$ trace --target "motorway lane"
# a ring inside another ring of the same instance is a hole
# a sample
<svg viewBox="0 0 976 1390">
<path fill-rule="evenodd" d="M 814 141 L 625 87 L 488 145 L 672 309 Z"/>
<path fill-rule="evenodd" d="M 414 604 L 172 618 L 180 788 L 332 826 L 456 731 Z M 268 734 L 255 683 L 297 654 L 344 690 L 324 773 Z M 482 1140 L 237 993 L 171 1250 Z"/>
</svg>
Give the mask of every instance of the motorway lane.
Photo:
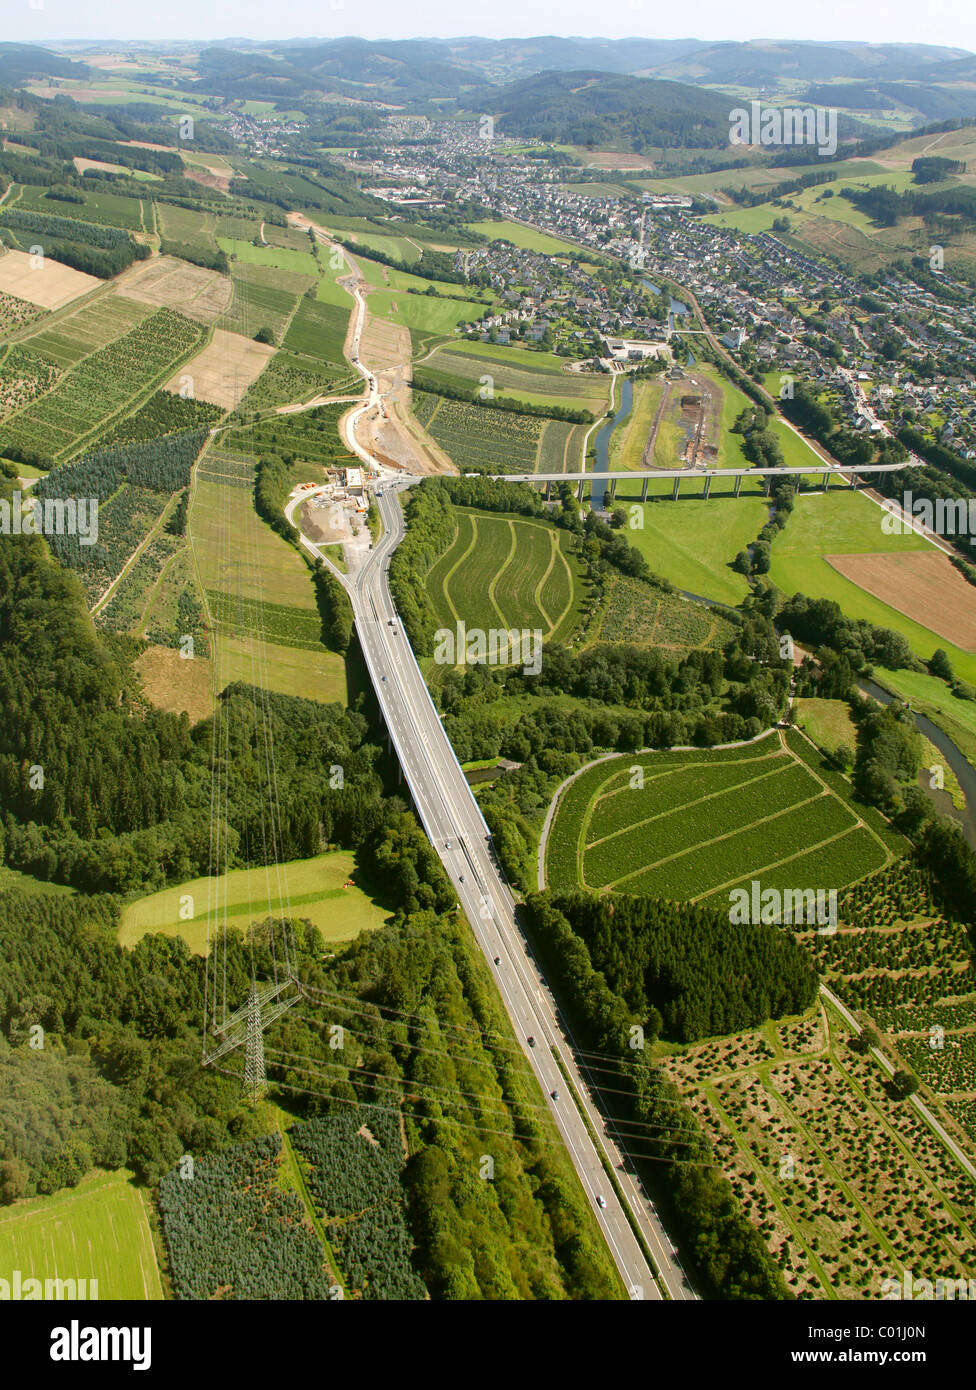
<svg viewBox="0 0 976 1390">
<path fill-rule="evenodd" d="M 386 579 L 386 561 L 405 530 L 395 485 L 385 484 L 379 502 L 385 533 L 362 570 L 355 577 L 340 576 L 353 600 L 359 636 L 378 697 L 427 834 L 440 855 L 495 978 L 522 1047 L 533 1068 L 624 1281 L 634 1298 L 658 1298 L 662 1296 L 604 1171 L 595 1146 L 571 1098 L 551 1048 L 556 1049 L 585 1108 L 598 1141 L 617 1172 L 617 1178 L 672 1298 L 694 1298 L 656 1213 L 630 1174 L 619 1169 L 622 1156 L 609 1136 L 602 1135 L 603 1120 L 583 1083 L 569 1044 L 559 1027 L 554 1003 L 515 921 L 515 903 L 488 848 L 488 831 L 441 724 L 393 606 Z M 536 1047 L 527 1046 L 528 1036 L 536 1038 Z"/>
</svg>

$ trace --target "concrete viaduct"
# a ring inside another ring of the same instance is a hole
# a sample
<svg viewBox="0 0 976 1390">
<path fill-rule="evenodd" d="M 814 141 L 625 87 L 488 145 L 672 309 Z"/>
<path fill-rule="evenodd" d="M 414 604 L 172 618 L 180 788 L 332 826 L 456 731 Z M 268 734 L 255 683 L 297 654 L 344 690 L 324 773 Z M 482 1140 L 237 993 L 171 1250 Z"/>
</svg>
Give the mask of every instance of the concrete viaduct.
<svg viewBox="0 0 976 1390">
<path fill-rule="evenodd" d="M 613 501 L 618 483 L 643 479 L 641 502 L 647 501 L 648 486 L 651 479 L 673 480 L 673 499 L 678 499 L 682 479 L 697 479 L 704 484 L 703 497 L 708 498 L 713 480 L 734 480 L 734 497 L 739 496 L 743 478 L 762 478 L 764 496 L 769 494 L 773 479 L 790 477 L 823 476 L 823 491 L 828 490 L 831 477 L 840 477 L 852 488 L 858 488 L 866 475 L 898 471 L 910 465 L 908 460 L 897 463 L 865 465 L 848 468 L 823 464 L 800 467 L 785 466 L 781 467 L 707 470 L 690 468 L 641 470 L 550 473 L 531 473 L 490 475 L 494 480 L 538 484 L 544 483 L 546 500 L 550 500 L 553 483 L 578 482 L 577 496 L 582 501 L 586 483 L 607 482 L 609 499 Z"/>
</svg>

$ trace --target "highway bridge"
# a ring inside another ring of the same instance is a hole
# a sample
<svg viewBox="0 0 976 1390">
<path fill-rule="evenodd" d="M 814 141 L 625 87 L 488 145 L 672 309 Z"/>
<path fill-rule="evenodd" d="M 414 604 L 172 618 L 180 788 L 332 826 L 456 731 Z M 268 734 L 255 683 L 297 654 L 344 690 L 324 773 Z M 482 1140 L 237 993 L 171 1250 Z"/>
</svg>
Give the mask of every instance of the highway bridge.
<svg viewBox="0 0 976 1390">
<path fill-rule="evenodd" d="M 736 468 L 707 470 L 695 468 L 547 473 L 511 473 L 488 475 L 494 480 L 546 485 L 546 500 L 550 498 L 553 483 L 578 483 L 577 494 L 582 501 L 586 482 L 609 482 L 608 495 L 613 499 L 618 484 L 638 479 L 643 480 L 641 501 L 647 500 L 650 479 L 665 479 L 673 482 L 673 498 L 677 500 L 682 479 L 694 479 L 704 483 L 703 496 L 707 498 L 713 483 L 734 480 L 733 495 L 738 498 L 743 478 L 762 478 L 764 495 L 769 493 L 774 478 L 818 476 L 823 478 L 823 489 L 827 491 L 831 478 L 842 478 L 850 487 L 857 488 L 865 476 L 898 471 L 918 464 L 912 458 L 901 462 L 850 467 L 821 464 L 796 467 L 792 466 Z M 472 477 L 481 475 L 465 474 Z"/>
</svg>

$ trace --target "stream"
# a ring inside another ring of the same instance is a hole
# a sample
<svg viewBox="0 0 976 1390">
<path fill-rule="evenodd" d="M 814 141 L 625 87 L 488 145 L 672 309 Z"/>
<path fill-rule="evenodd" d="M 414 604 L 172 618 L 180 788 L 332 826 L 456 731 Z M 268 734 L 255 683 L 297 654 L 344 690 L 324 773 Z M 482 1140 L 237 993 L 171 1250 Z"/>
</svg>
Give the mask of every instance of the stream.
<svg viewBox="0 0 976 1390">
<path fill-rule="evenodd" d="M 976 849 L 976 772 L 946 733 L 925 716 L 912 710 L 913 719 L 920 733 L 942 753 L 957 779 L 965 797 L 966 807 L 962 811 L 954 807 L 947 791 L 929 788 L 929 778 L 922 773 L 919 783 L 939 812 L 952 818 L 959 824 L 969 845 Z M 857 682 L 860 691 L 887 706 L 898 698 L 872 680 L 862 679 Z"/>
</svg>

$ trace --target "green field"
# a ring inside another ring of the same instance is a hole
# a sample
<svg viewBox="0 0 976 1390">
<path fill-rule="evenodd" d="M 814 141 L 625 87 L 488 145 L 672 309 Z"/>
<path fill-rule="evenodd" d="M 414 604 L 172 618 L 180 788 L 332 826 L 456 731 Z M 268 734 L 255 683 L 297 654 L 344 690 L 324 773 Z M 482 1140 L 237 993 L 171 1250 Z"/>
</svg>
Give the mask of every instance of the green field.
<svg viewBox="0 0 976 1390">
<path fill-rule="evenodd" d="M 288 350 L 340 364 L 344 362 L 343 347 L 349 320 L 348 311 L 327 302 L 303 299 L 300 303 L 282 345 Z"/>
<path fill-rule="evenodd" d="M 856 732 L 848 704 L 845 700 L 812 698 L 802 698 L 795 701 L 793 707 L 793 721 L 819 747 L 827 751 L 833 751 L 843 746 L 849 749 L 853 760 L 856 743 Z"/>
<path fill-rule="evenodd" d="M 345 660 L 322 645 L 304 647 L 309 618 L 318 614 L 311 573 L 297 550 L 257 517 L 253 505 L 254 463 L 211 448 L 198 463 L 188 514 L 188 528 L 198 583 L 206 595 L 220 596 L 208 601 L 215 626 L 216 690 L 239 680 L 282 693 L 327 702 L 345 702 L 347 694 Z"/>
<path fill-rule="evenodd" d="M 351 940 L 362 931 L 381 926 L 389 914 L 363 888 L 343 886 L 356 876 L 354 855 L 344 851 L 334 851 L 310 858 L 257 868 L 232 871 L 219 881 L 203 877 L 130 902 L 123 914 L 118 937 L 121 946 L 130 947 L 150 932 L 182 937 L 196 954 L 206 955 L 208 936 L 226 925 L 244 932 L 251 922 L 282 914 L 310 920 L 329 943 Z M 193 919 L 185 918 L 189 909 Z"/>
<path fill-rule="evenodd" d="M 162 1290 L 143 1196 L 123 1172 L 96 1172 L 84 1178 L 77 1188 L 63 1190 L 55 1195 L 20 1201 L 0 1212 L 0 1278 L 9 1281 L 18 1270 L 22 1278 L 96 1280 L 98 1300 L 161 1300 Z"/>
<path fill-rule="evenodd" d="M 369 311 L 375 316 L 411 328 L 447 334 L 452 332 L 457 324 L 472 321 L 484 312 L 485 306 L 471 301 L 432 297 L 421 294 L 411 294 L 395 290 L 373 290 L 368 297 Z M 423 287 L 429 282 L 419 281 Z M 398 273 L 391 271 L 391 278 Z"/>
<path fill-rule="evenodd" d="M 887 534 L 880 528 L 884 512 L 864 495 L 846 489 L 798 496 L 790 522 L 773 542 L 770 578 L 788 597 L 800 592 L 812 598 L 826 598 L 838 603 L 848 618 L 861 618 L 904 635 L 917 655 L 926 661 L 939 646 L 947 652 L 957 674 L 970 683 L 976 683 L 976 653 L 964 651 L 849 581 L 830 565 L 825 556 L 883 552 L 896 553 L 929 550 L 931 544 L 916 534 Z"/>
<path fill-rule="evenodd" d="M 133 301 L 114 293 L 98 297 L 31 336 L 24 344 L 30 351 L 63 368 L 74 365 L 89 353 L 106 346 L 139 324 L 154 312 L 152 306 Z"/>
<path fill-rule="evenodd" d="M 310 251 L 299 251 L 276 246 L 258 247 L 247 241 L 218 236 L 217 241 L 222 250 L 239 261 L 268 268 L 280 269 L 308 276 L 316 280 L 319 272 L 317 262 Z"/>
<path fill-rule="evenodd" d="M 539 354 L 541 360 L 537 365 L 531 352 L 515 349 L 516 355 L 508 356 L 505 349 L 485 347 L 483 351 L 471 351 L 472 345 L 466 343 L 444 346 L 425 359 L 418 369 L 427 377 L 472 393 L 482 385 L 488 384 L 496 395 L 513 396 L 533 404 L 587 408 L 598 414 L 607 401 L 607 377 L 589 373 L 571 374 L 550 368 L 548 354 Z"/>
<path fill-rule="evenodd" d="M 52 216 L 63 216 L 75 220 L 140 232 L 144 230 L 141 212 L 142 200 L 117 195 L 107 191 L 87 192 L 83 194 L 85 200 L 83 204 L 69 203 L 46 196 L 48 189 L 39 187 L 23 186 L 18 196 L 11 195 L 11 200 L 21 209 L 34 211 Z"/>
<path fill-rule="evenodd" d="M 565 789 L 546 846 L 547 879 L 558 892 L 578 886 L 685 900 L 712 897 L 720 906 L 734 887 L 758 878 L 764 888 L 841 888 L 892 860 L 900 843 L 876 811 L 852 803 L 849 784 L 826 766 L 818 753 L 800 735 L 772 733 L 755 743 L 721 750 L 666 751 L 610 758 L 591 767 Z"/>
<path fill-rule="evenodd" d="M 648 442 L 664 388 L 660 379 L 634 382 L 632 406 L 628 414 L 610 437 L 609 468 L 616 470 L 640 469 L 643 465 L 643 453 Z M 662 458 L 662 436 L 666 432 L 661 428 L 650 467 L 665 467 L 676 463 L 675 450 L 669 450 Z"/>
<path fill-rule="evenodd" d="M 467 229 L 486 236 L 490 240 L 504 239 L 521 248 L 555 256 L 564 255 L 570 250 L 575 249 L 573 245 L 543 232 L 506 220 L 500 221 L 484 221 L 466 224 Z"/>
<path fill-rule="evenodd" d="M 677 503 L 669 499 L 640 504 L 639 484 L 618 484 L 614 504 L 628 511 L 627 540 L 644 555 L 652 570 L 670 580 L 677 588 L 735 606 L 750 592 L 746 578 L 729 567 L 736 554 L 756 538 L 768 515 L 763 497 L 743 491 L 739 498 L 711 496 L 708 500 L 680 495 Z M 639 519 L 643 525 L 635 526 L 634 519 Z"/>
<path fill-rule="evenodd" d="M 453 630 L 457 621 L 483 629 L 541 629 L 543 640 L 565 640 L 578 622 L 582 586 L 578 563 L 570 551 L 568 533 L 538 522 L 456 508 L 457 530 L 452 546 L 433 567 L 428 577 L 428 587 L 440 624 Z"/>
<path fill-rule="evenodd" d="M 251 337 L 262 327 L 269 327 L 279 343 L 303 291 L 312 283 L 309 277 L 279 270 L 272 267 L 238 260 L 232 264 L 233 299 L 228 309 L 216 322 L 216 326 Z"/>
<path fill-rule="evenodd" d="M 599 642 L 623 643 L 651 647 L 681 656 L 690 651 L 724 646 L 735 634 L 732 624 L 715 609 L 662 591 L 652 585 L 617 573 L 606 580 L 604 600 L 598 616 L 588 634 L 587 644 Z"/>
</svg>

